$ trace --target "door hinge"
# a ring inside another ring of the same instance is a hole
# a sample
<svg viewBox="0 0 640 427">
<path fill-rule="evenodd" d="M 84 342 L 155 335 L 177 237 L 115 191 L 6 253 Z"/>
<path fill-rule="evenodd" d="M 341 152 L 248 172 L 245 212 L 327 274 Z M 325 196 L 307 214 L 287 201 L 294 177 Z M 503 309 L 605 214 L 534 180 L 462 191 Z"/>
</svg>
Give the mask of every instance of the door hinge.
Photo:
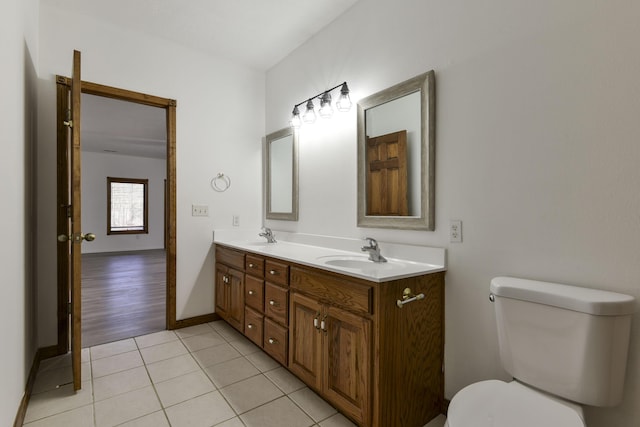
<svg viewBox="0 0 640 427">
<path fill-rule="evenodd" d="M 69 121 L 63 121 L 63 124 L 68 127 L 73 128 L 73 121 L 71 120 L 67 120 Z"/>
<path fill-rule="evenodd" d="M 67 307 L 67 316 L 71 315 L 72 309 L 72 303 L 70 302 L 68 302 Z"/>
</svg>

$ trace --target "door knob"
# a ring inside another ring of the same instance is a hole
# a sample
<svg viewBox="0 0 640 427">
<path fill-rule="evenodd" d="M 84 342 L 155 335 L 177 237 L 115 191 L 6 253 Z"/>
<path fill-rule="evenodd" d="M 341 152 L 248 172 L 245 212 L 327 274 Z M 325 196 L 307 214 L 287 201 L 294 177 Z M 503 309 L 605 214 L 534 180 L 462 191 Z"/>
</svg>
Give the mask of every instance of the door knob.
<svg viewBox="0 0 640 427">
<path fill-rule="evenodd" d="M 85 234 L 80 234 L 75 236 L 75 239 L 71 233 L 70 235 L 62 234 L 58 235 L 57 240 L 60 242 L 66 242 L 70 240 L 80 241 L 83 240 L 89 241 L 94 241 L 96 237 L 94 233 L 89 233 Z"/>
</svg>

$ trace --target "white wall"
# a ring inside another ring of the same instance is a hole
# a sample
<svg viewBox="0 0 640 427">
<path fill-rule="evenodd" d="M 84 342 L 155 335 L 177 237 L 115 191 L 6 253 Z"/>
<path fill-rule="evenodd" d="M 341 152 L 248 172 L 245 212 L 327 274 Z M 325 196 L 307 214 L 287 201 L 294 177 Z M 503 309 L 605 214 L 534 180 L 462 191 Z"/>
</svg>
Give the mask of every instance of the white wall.
<svg viewBox="0 0 640 427">
<path fill-rule="evenodd" d="M 2 308 L 0 312 L 0 335 L 2 339 L 2 362 L 0 366 L 0 376 L 2 383 L 0 390 L 0 425 L 12 426 L 25 390 L 25 386 L 36 348 L 35 313 L 35 298 L 32 243 L 35 233 L 31 219 L 34 207 L 32 182 L 34 145 L 36 136 L 37 70 L 37 0 L 11 0 L 3 3 L 0 18 L 0 56 L 2 63 L 0 70 L 0 91 L 3 95 L 0 104 L 0 116 L 2 120 L 0 168 L 0 199 L 3 203 L 0 216 L 3 227 L 4 244 L 0 246 L 0 268 L 2 272 Z"/>
<path fill-rule="evenodd" d="M 164 248 L 164 181 L 166 174 L 166 160 L 104 153 L 88 152 L 84 151 L 82 155 L 82 216 L 81 221 L 83 229 L 96 235 L 96 241 L 82 245 L 82 253 L 89 253 L 160 249 Z M 148 220 L 149 234 L 107 235 L 107 179 L 109 177 L 148 179 Z"/>
<path fill-rule="evenodd" d="M 231 227 L 233 214 L 240 215 L 241 226 L 259 228 L 261 215 L 261 139 L 264 134 L 264 74 L 160 39 L 155 39 L 65 11 L 52 8 L 45 3 L 41 7 L 40 23 L 39 94 L 39 211 L 38 222 L 42 236 L 39 246 L 39 319 L 40 345 L 48 345 L 56 342 L 55 226 L 55 74 L 70 75 L 73 48 L 82 51 L 82 79 L 89 81 L 177 100 L 177 318 L 181 319 L 213 312 L 213 257 L 211 252 L 212 230 L 216 227 Z M 209 182 L 219 171 L 232 178 L 232 187 L 224 193 L 213 192 Z M 191 204 L 209 205 L 209 217 L 191 217 Z"/>
<path fill-rule="evenodd" d="M 490 279 L 499 275 L 512 275 L 618 291 L 640 297 L 640 119 L 640 57 L 638 53 L 640 3 L 620 0 L 606 2 L 498 0 L 483 1 L 405 0 L 399 2 L 360 0 L 353 8 L 267 73 L 266 131 L 271 132 L 286 125 L 293 105 L 344 80 L 348 82 L 354 101 L 431 69 L 436 71 L 436 229 L 433 233 L 356 228 L 356 113 L 335 114 L 331 122 L 300 128 L 300 221 L 267 221 L 273 229 L 350 237 L 370 235 L 382 241 L 444 247 L 448 249 L 448 270 L 446 278 L 446 355 L 445 394 L 448 399 L 467 384 L 487 378 L 508 378 L 499 363 L 493 309 L 487 298 Z M 616 409 L 588 409 L 588 425 L 596 427 L 635 427 L 640 417 L 640 315 L 635 315 L 624 400 Z M 450 219 L 463 220 L 463 244 L 449 244 L 447 231 Z"/>
</svg>

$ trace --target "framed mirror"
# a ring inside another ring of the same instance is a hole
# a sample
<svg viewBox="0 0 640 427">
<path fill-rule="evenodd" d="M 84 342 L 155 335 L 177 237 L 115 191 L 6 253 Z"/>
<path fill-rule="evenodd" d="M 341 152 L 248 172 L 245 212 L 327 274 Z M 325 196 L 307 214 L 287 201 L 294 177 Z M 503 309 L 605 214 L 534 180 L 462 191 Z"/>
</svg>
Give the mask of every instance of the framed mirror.
<svg viewBox="0 0 640 427">
<path fill-rule="evenodd" d="M 268 134 L 265 138 L 265 156 L 266 164 L 265 168 L 266 218 L 271 219 L 298 221 L 298 142 L 297 133 L 290 127 Z"/>
<path fill-rule="evenodd" d="M 434 71 L 430 71 L 369 96 L 359 101 L 357 107 L 358 160 L 358 211 L 357 226 L 368 227 L 419 230 L 435 230 L 435 82 Z"/>
</svg>

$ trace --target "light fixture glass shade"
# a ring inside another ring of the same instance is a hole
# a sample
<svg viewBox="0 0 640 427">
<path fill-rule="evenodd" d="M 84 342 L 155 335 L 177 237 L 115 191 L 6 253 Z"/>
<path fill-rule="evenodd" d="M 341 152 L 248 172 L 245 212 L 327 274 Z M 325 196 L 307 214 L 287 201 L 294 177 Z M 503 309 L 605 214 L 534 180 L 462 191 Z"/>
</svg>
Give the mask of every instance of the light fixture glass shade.
<svg viewBox="0 0 640 427">
<path fill-rule="evenodd" d="M 333 114 L 333 108 L 331 104 L 331 96 L 329 92 L 325 92 L 321 97 L 319 115 L 323 118 L 331 118 Z"/>
<path fill-rule="evenodd" d="M 342 86 L 340 91 L 341 93 L 340 97 L 336 104 L 337 110 L 343 112 L 347 112 L 351 109 L 352 103 L 349 96 L 349 91 L 346 81 Z"/>
<path fill-rule="evenodd" d="M 301 120 L 299 111 L 297 106 L 295 106 L 292 112 L 292 116 L 290 122 L 291 126 L 298 128 L 301 126 Z"/>
<path fill-rule="evenodd" d="M 314 105 L 311 99 L 307 103 L 306 107 L 306 111 L 303 116 L 303 121 L 306 123 L 310 124 L 314 123 L 316 119 L 316 115 L 314 109 Z"/>
</svg>

